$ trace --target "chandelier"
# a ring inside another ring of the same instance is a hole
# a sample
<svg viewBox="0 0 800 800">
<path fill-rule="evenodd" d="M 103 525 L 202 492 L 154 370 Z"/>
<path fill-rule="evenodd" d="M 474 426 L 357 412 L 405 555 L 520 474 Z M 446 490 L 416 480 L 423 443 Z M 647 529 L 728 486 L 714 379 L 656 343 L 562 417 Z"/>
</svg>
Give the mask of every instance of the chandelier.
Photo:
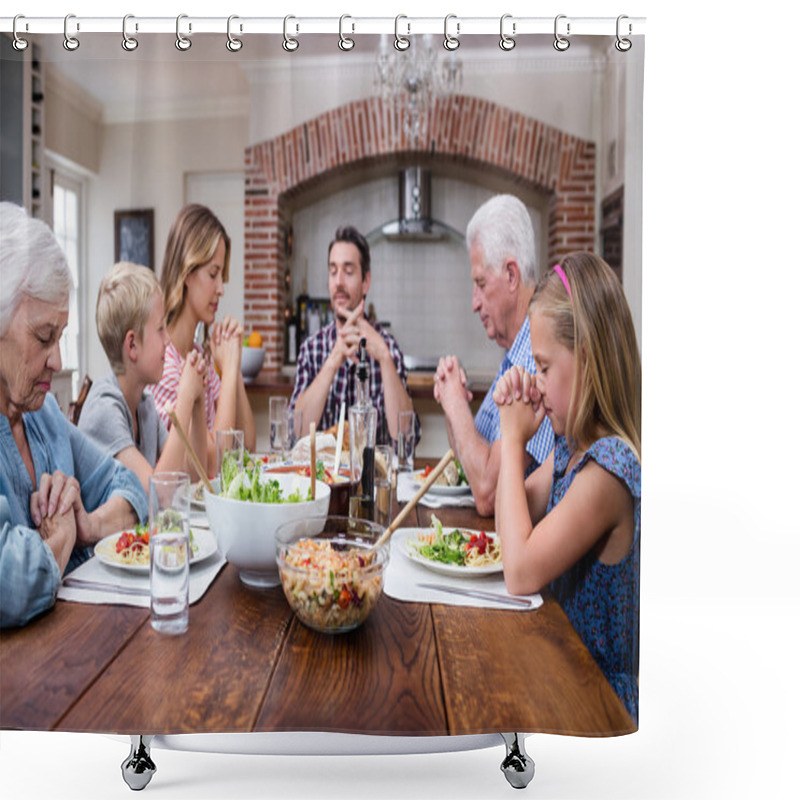
<svg viewBox="0 0 800 800">
<path fill-rule="evenodd" d="M 430 109 L 438 98 L 448 97 L 460 89 L 462 74 L 462 63 L 451 50 L 440 60 L 431 34 L 409 38 L 410 46 L 401 52 L 390 46 L 390 37 L 382 34 L 375 70 L 375 92 L 386 102 L 392 103 L 397 117 L 402 120 L 403 130 L 412 143 L 416 144 L 426 137 Z"/>
</svg>

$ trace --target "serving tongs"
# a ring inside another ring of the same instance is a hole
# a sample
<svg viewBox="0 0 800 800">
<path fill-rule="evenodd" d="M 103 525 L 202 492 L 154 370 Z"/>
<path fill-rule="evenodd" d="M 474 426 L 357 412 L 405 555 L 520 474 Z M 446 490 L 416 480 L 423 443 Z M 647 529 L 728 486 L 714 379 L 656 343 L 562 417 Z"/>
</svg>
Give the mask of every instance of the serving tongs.
<svg viewBox="0 0 800 800">
<path fill-rule="evenodd" d="M 380 546 L 386 542 L 405 519 L 418 502 L 427 492 L 442 473 L 446 467 L 454 457 L 454 452 L 451 447 L 425 479 L 415 494 L 400 511 L 386 530 L 376 542 L 374 546 L 376 548 Z"/>
<path fill-rule="evenodd" d="M 176 430 L 197 472 L 204 484 L 205 490 L 214 495 L 214 490 L 205 470 L 178 419 L 173 406 L 167 403 L 166 409 L 172 425 Z"/>
</svg>

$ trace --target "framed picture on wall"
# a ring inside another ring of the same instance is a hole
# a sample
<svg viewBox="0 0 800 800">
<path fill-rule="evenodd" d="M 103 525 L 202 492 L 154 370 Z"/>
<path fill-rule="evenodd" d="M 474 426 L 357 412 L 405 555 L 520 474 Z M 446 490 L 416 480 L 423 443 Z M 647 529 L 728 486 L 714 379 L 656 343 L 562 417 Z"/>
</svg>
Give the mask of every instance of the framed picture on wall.
<svg viewBox="0 0 800 800">
<path fill-rule="evenodd" d="M 154 209 L 140 209 L 138 210 L 120 210 L 114 212 L 114 232 L 115 262 L 125 261 L 146 266 L 154 270 Z"/>
</svg>

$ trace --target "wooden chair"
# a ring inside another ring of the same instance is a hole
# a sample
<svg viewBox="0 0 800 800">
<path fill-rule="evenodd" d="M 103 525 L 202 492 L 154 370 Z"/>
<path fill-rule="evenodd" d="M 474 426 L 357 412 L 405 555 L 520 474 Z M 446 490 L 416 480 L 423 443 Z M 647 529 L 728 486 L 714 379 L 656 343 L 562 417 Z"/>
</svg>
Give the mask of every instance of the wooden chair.
<svg viewBox="0 0 800 800">
<path fill-rule="evenodd" d="M 93 382 L 87 374 L 83 380 L 77 399 L 69 404 L 67 415 L 69 421 L 73 424 L 77 426 L 83 406 L 87 398 L 88 394 Z"/>
</svg>

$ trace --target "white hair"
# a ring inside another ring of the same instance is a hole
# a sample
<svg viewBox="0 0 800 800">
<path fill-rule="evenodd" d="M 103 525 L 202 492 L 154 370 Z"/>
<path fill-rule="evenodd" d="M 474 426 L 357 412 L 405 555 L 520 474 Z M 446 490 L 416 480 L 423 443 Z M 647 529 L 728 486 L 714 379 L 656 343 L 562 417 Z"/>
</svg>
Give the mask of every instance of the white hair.
<svg viewBox="0 0 800 800">
<path fill-rule="evenodd" d="M 63 252 L 50 228 L 40 220 L 30 217 L 24 209 L 12 203 L 2 202 L 0 206 L 0 338 L 5 337 L 13 315 L 25 295 L 45 302 L 67 306 L 70 292 L 73 287 L 71 272 Z"/>
<path fill-rule="evenodd" d="M 473 244 L 478 244 L 483 254 L 485 266 L 496 272 L 500 270 L 505 260 L 511 258 L 518 264 L 522 281 L 525 285 L 533 287 L 536 282 L 536 253 L 534 232 L 529 212 L 526 207 L 517 197 L 507 194 L 493 196 L 475 212 L 467 226 L 466 241 L 468 249 L 472 249 Z"/>
</svg>

